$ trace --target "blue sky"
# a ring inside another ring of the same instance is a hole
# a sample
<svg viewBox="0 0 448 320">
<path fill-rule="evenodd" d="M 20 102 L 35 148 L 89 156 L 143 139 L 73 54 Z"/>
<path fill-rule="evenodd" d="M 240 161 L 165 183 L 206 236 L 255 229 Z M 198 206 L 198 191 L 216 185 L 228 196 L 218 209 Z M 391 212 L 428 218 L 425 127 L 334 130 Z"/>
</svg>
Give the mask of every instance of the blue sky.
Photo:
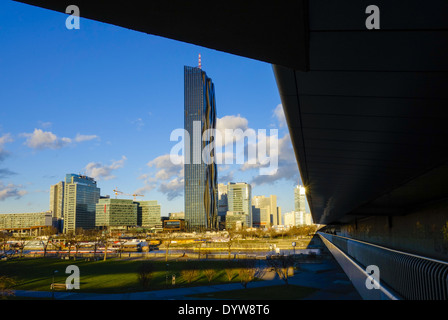
<svg viewBox="0 0 448 320">
<path fill-rule="evenodd" d="M 183 65 L 196 66 L 199 52 L 202 56 L 203 69 L 215 84 L 218 122 L 222 125 L 256 129 L 278 129 L 279 147 L 279 169 L 274 176 L 260 176 L 257 168 L 247 169 L 242 165 L 220 166 L 218 182 L 248 182 L 253 184 L 253 195 L 265 195 L 276 194 L 283 212 L 292 211 L 294 204 L 293 188 L 299 181 L 299 174 L 286 127 L 282 115 L 281 103 L 271 65 L 266 63 L 81 18 L 80 30 L 69 30 L 65 27 L 66 15 L 10 1 L 1 1 L 0 9 L 0 213 L 48 211 L 50 186 L 64 179 L 65 173 L 85 173 L 96 178 L 102 195 L 112 195 L 115 187 L 126 193 L 143 192 L 146 200 L 158 200 L 162 205 L 162 215 L 183 210 L 182 172 L 180 167 L 172 166 L 164 160 L 176 143 L 169 140 L 172 130 L 183 128 Z"/>
</svg>

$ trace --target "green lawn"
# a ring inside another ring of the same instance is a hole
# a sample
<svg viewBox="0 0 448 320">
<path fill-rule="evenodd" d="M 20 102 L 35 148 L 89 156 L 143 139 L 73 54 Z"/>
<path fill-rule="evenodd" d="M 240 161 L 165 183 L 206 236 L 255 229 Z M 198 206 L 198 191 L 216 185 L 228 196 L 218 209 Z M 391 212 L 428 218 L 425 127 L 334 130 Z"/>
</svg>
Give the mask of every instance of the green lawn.
<svg viewBox="0 0 448 320">
<path fill-rule="evenodd" d="M 188 296 L 194 298 L 217 299 L 224 299 L 247 300 L 300 300 L 315 292 L 317 289 L 292 285 L 281 285 L 277 286 L 269 286 L 257 288 L 251 288 L 236 290 L 199 294 L 192 295 Z"/>
<path fill-rule="evenodd" d="M 69 274 L 64 273 L 68 265 L 77 265 L 80 270 L 80 292 L 103 293 L 119 293 L 154 290 L 172 288 L 171 281 L 171 275 L 176 274 L 176 287 L 193 286 L 225 283 L 229 283 L 224 270 L 228 268 L 236 268 L 231 265 L 226 260 L 220 261 L 168 261 L 168 267 L 164 261 L 151 261 L 154 265 L 155 270 L 153 279 L 148 287 L 143 287 L 138 280 L 137 269 L 144 260 L 131 260 L 111 259 L 106 261 L 62 260 L 51 258 L 39 258 L 35 259 L 19 259 L 0 262 L 0 275 L 5 275 L 14 279 L 16 284 L 14 289 L 23 290 L 50 291 L 50 285 L 52 281 L 53 270 L 59 271 L 55 274 L 55 283 L 64 283 Z M 181 270 L 190 269 L 195 262 L 199 270 L 214 269 L 216 273 L 210 284 L 204 274 L 200 273 L 190 285 L 181 277 Z M 236 269 L 232 282 L 239 282 Z M 169 284 L 166 286 L 166 275 L 169 275 Z"/>
</svg>

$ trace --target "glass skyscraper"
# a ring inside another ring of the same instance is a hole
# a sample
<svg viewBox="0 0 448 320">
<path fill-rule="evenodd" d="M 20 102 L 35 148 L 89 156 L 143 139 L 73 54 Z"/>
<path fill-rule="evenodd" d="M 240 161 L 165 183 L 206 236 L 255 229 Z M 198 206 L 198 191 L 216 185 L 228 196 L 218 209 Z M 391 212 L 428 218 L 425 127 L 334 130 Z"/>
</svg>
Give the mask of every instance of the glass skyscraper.
<svg viewBox="0 0 448 320">
<path fill-rule="evenodd" d="M 184 180 L 185 186 L 185 219 L 188 225 L 191 230 L 213 230 L 217 229 L 217 169 L 215 161 L 204 161 L 202 154 L 202 150 L 207 147 L 210 151 L 210 157 L 214 157 L 214 142 L 212 138 L 207 141 L 203 141 L 202 136 L 207 130 L 216 128 L 216 110 L 214 85 L 212 81 L 201 68 L 184 66 L 184 105 L 185 109 L 184 124 L 184 128 L 189 135 L 189 139 L 185 139 L 184 172 L 185 176 Z"/>
<path fill-rule="evenodd" d="M 95 219 L 96 205 L 100 197 L 100 190 L 97 186 L 96 181 L 92 178 L 83 175 L 71 174 L 67 174 L 65 179 L 64 202 L 64 233 L 71 232 L 76 232 L 76 229 L 81 228 L 86 230 L 95 228 Z"/>
</svg>

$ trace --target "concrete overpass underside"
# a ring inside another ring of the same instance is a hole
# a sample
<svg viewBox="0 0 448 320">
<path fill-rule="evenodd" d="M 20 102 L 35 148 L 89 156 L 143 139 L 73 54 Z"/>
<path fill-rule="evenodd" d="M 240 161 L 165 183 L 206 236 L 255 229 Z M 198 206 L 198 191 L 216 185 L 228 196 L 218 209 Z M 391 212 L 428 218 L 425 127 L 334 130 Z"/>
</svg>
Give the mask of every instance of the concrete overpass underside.
<svg viewBox="0 0 448 320">
<path fill-rule="evenodd" d="M 257 1 L 147 1 L 143 3 L 129 1 L 112 4 L 106 1 L 20 0 L 25 3 L 65 13 L 67 5 L 78 5 L 83 17 L 271 63 L 277 82 L 303 183 L 307 189 L 307 198 L 315 223 L 326 224 L 325 231 L 412 253 L 448 261 L 448 5 L 446 0 L 417 1 L 357 0 L 302 0 L 275 2 L 265 5 Z M 379 29 L 368 30 L 365 22 L 371 14 L 365 10 L 371 3 L 379 8 Z"/>
</svg>

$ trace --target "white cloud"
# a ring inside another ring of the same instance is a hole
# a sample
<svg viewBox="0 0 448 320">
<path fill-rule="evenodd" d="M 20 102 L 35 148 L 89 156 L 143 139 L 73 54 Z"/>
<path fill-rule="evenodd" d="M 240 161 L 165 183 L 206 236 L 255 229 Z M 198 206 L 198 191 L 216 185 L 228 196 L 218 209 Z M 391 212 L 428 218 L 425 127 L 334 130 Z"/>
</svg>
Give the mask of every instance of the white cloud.
<svg viewBox="0 0 448 320">
<path fill-rule="evenodd" d="M 82 142 L 100 138 L 96 135 L 83 135 L 78 133 L 74 139 L 66 137 L 59 138 L 57 135 L 50 131 L 45 131 L 36 128 L 33 133 L 22 133 L 21 136 L 26 137 L 25 145 L 33 149 L 39 150 L 48 149 L 59 149 L 75 142 Z"/>
<path fill-rule="evenodd" d="M 8 198 L 13 198 L 18 199 L 27 194 L 28 192 L 25 190 L 19 190 L 24 186 L 11 184 L 5 185 L 1 182 L 0 183 L 0 201 L 4 201 Z"/>
<path fill-rule="evenodd" d="M 0 161 L 4 160 L 9 154 L 9 152 L 4 149 L 4 145 L 7 143 L 13 142 L 13 140 L 11 134 L 8 133 L 0 137 Z"/>
<path fill-rule="evenodd" d="M 124 156 L 123 155 L 121 159 L 117 161 L 113 161 L 112 164 L 108 165 L 104 165 L 100 163 L 96 162 L 91 162 L 85 167 L 86 173 L 89 176 L 97 180 L 110 180 L 116 177 L 112 174 L 112 171 L 116 170 L 123 167 L 125 162 L 128 159 Z"/>
<path fill-rule="evenodd" d="M 280 105 L 277 105 L 273 112 L 275 117 L 277 120 L 279 124 L 279 127 L 286 127 L 286 125 L 287 125 L 285 116 L 284 111 L 282 104 L 278 104 Z"/>
<path fill-rule="evenodd" d="M 176 177 L 171 180 L 167 182 L 162 182 L 160 185 L 158 190 L 163 193 L 167 195 L 167 199 L 171 201 L 172 200 L 182 195 L 184 190 L 184 178 L 182 177 Z"/>
<path fill-rule="evenodd" d="M 49 122 L 40 121 L 38 122 L 40 127 L 44 128 L 48 128 L 52 126 L 52 124 L 53 123 Z"/>
<path fill-rule="evenodd" d="M 216 127 L 217 131 L 218 130 L 224 134 L 226 128 L 227 129 L 231 129 L 233 130 L 240 129 L 244 131 L 248 128 L 248 120 L 240 115 L 239 114 L 236 116 L 233 115 L 229 116 L 225 116 L 221 118 L 217 118 Z"/>
<path fill-rule="evenodd" d="M 33 133 L 27 133 L 21 134 L 25 137 L 27 137 L 27 140 L 25 142 L 26 145 L 31 148 L 40 150 L 45 149 L 58 149 L 63 147 L 72 142 L 73 141 L 69 138 L 64 137 L 59 139 L 54 133 L 48 131 L 44 131 L 40 129 L 35 129 Z"/>
<path fill-rule="evenodd" d="M 78 133 L 74 139 L 75 142 L 80 142 L 89 141 L 94 139 L 98 139 L 99 137 L 96 135 L 83 135 Z"/>
<path fill-rule="evenodd" d="M 166 195 L 168 200 L 172 200 L 182 195 L 184 188 L 184 165 L 183 156 L 166 154 L 158 157 L 147 163 L 148 167 L 157 169 L 154 173 L 141 175 L 139 178 L 144 181 L 144 186 L 135 191 L 137 193 L 146 193 L 157 188 L 158 191 Z M 173 163 L 173 156 L 175 161 Z"/>
</svg>

